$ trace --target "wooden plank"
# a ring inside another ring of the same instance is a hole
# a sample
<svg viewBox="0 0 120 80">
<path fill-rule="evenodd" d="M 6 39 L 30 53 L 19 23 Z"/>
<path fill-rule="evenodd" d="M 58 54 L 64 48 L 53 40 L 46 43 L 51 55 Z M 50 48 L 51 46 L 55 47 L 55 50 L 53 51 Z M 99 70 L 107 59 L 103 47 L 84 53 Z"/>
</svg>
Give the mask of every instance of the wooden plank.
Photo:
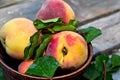
<svg viewBox="0 0 120 80">
<path fill-rule="evenodd" d="M 107 14 L 113 12 L 117 10 L 120 10 L 120 0 L 64 0 L 67 2 L 71 5 L 75 12 L 76 16 L 79 21 L 83 21 L 97 17 L 101 15 Z"/>
<path fill-rule="evenodd" d="M 112 50 L 116 48 L 120 48 L 120 12 L 116 12 L 118 13 L 115 13 L 109 16 L 107 16 L 103 18 L 101 18 L 99 19 L 84 25 L 78 28 L 79 29 L 84 28 L 82 27 L 94 26 L 102 30 L 102 35 L 97 38 L 94 40 L 92 42 L 94 49 L 94 54 L 101 53 L 111 53 Z"/>
<path fill-rule="evenodd" d="M 35 16 L 37 12 L 42 4 L 44 0 L 39 0 L 39 2 L 32 1 L 31 3 L 30 1 L 23 3 L 19 4 L 7 7 L 0 9 L 0 25 L 1 27 L 4 23 L 13 18 L 23 17 L 28 18 L 32 20 L 36 19 L 35 18 Z"/>
<path fill-rule="evenodd" d="M 9 0 L 0 0 L 0 8 L 1 8 L 15 4 L 22 2 L 24 0 L 11 0 L 13 1 Z"/>
<path fill-rule="evenodd" d="M 120 0 L 65 0 L 73 9 L 76 15 L 76 17 L 79 21 L 84 22 L 82 21 L 90 20 L 94 18 L 102 15 L 107 14 L 111 12 L 113 12 L 117 10 L 119 11 L 120 7 Z M 4 23 L 10 19 L 17 17 L 24 17 L 34 20 L 35 18 L 35 14 L 36 14 L 38 10 L 41 6 L 45 0 L 27 0 L 29 1 L 25 1 L 25 3 L 14 5 L 10 7 L 5 7 L 7 8 L 0 9 L 0 22 L 1 20 L 0 26 L 4 24 Z"/>
</svg>

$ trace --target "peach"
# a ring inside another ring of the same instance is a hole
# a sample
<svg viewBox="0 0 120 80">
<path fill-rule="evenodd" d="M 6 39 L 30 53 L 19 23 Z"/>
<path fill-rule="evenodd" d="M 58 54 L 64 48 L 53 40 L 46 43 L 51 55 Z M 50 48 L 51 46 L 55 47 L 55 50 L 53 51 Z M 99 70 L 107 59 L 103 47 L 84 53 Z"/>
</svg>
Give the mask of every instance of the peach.
<svg viewBox="0 0 120 80">
<path fill-rule="evenodd" d="M 24 52 L 25 46 L 26 48 L 29 44 L 29 42 L 30 36 L 34 34 L 37 30 L 34 26 L 32 21 L 28 19 L 24 18 L 16 18 L 14 19 L 13 19 L 5 23 L 0 30 L 0 38 L 1 42 L 6 50 L 7 54 L 13 58 L 18 59 L 24 59 Z"/>
<path fill-rule="evenodd" d="M 51 40 L 50 41 L 46 50 L 46 54 L 45 55 L 53 56 L 59 63 L 61 68 L 64 70 L 74 70 L 80 67 L 84 64 L 87 59 L 88 55 L 88 51 L 87 44 L 83 37 L 82 36 L 75 32 L 69 31 L 63 31 L 58 33 L 57 33 L 53 35 Z"/>
<path fill-rule="evenodd" d="M 21 62 L 19 66 L 18 65 L 18 70 L 19 72 L 24 74 L 28 69 L 30 66 L 30 64 L 31 66 L 34 61 L 35 60 L 33 60 L 29 60 Z"/>
<path fill-rule="evenodd" d="M 73 10 L 69 5 L 69 3 L 68 5 L 65 1 L 61 0 L 46 0 L 44 4 L 42 6 L 38 12 L 36 16 L 37 19 L 42 19 L 47 20 L 45 19 L 50 19 L 58 17 L 62 18 L 63 22 L 67 24 L 69 21 L 69 20 L 74 19 L 75 19 L 74 11 Z"/>
</svg>

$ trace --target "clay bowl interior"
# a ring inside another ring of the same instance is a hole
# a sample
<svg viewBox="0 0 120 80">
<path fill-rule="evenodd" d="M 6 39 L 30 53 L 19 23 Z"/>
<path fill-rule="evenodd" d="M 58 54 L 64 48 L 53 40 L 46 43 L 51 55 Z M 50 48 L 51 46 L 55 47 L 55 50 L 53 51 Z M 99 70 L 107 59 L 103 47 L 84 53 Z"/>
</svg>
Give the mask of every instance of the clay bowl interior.
<svg viewBox="0 0 120 80">
<path fill-rule="evenodd" d="M 51 79 L 40 77 L 31 76 L 19 73 L 17 70 L 17 68 L 21 61 L 16 60 L 9 57 L 6 53 L 4 49 L 1 44 L 0 42 L 0 65 L 1 65 L 3 69 L 3 73 L 5 80 L 68 80 L 72 79 L 73 80 L 73 78 L 82 73 L 85 69 L 91 62 L 93 55 L 92 44 L 88 44 L 89 55 L 87 60 L 83 66 L 78 69 L 74 71 L 70 72 L 61 71 L 59 72 L 60 74 L 53 77 L 51 78 L 53 79 Z"/>
</svg>

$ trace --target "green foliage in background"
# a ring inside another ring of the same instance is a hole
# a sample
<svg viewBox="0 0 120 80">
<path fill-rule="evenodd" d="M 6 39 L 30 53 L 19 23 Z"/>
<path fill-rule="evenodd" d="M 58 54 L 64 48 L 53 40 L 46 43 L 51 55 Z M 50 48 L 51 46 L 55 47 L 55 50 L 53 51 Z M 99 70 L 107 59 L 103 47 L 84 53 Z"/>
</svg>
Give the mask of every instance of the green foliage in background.
<svg viewBox="0 0 120 80">
<path fill-rule="evenodd" d="M 2 69 L 0 65 L 0 80 L 4 80 L 2 70 Z"/>
</svg>

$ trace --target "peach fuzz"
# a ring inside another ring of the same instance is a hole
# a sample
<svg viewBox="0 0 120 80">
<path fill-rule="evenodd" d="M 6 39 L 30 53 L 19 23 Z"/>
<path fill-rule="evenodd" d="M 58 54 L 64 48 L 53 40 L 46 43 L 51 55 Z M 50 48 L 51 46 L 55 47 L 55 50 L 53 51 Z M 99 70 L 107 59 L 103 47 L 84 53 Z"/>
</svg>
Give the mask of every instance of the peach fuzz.
<svg viewBox="0 0 120 80">
<path fill-rule="evenodd" d="M 0 30 L 0 38 L 1 42 L 6 50 L 7 54 L 13 58 L 18 59 L 22 59 L 20 60 L 24 59 L 24 52 L 25 46 L 26 48 L 29 44 L 29 42 L 30 36 L 34 34 L 37 30 L 34 26 L 32 21 L 28 19 L 24 18 L 15 18 L 5 23 Z"/>
<path fill-rule="evenodd" d="M 70 31 L 62 31 L 64 32 L 60 32 L 53 35 L 51 40 L 46 50 L 46 54 L 45 55 L 53 56 L 59 63 L 61 68 L 63 69 L 67 69 L 71 70 L 69 69 L 73 70 L 76 69 L 80 67 L 84 64 L 87 59 L 88 55 L 88 49 L 87 44 L 83 37 L 77 33 Z"/>
<path fill-rule="evenodd" d="M 73 9 L 69 6 L 70 5 L 65 2 L 66 1 L 60 0 L 46 0 L 44 4 L 42 6 L 38 12 L 36 16 L 37 19 L 44 19 L 45 20 L 54 18 L 59 17 L 63 19 L 63 22 L 67 24 L 71 19 L 75 19 L 75 15 Z"/>
<path fill-rule="evenodd" d="M 18 70 L 19 72 L 24 74 L 28 69 L 30 66 L 30 64 L 31 66 L 34 61 L 35 60 L 33 60 L 29 60 L 21 62 L 19 66 L 18 65 Z"/>
</svg>

